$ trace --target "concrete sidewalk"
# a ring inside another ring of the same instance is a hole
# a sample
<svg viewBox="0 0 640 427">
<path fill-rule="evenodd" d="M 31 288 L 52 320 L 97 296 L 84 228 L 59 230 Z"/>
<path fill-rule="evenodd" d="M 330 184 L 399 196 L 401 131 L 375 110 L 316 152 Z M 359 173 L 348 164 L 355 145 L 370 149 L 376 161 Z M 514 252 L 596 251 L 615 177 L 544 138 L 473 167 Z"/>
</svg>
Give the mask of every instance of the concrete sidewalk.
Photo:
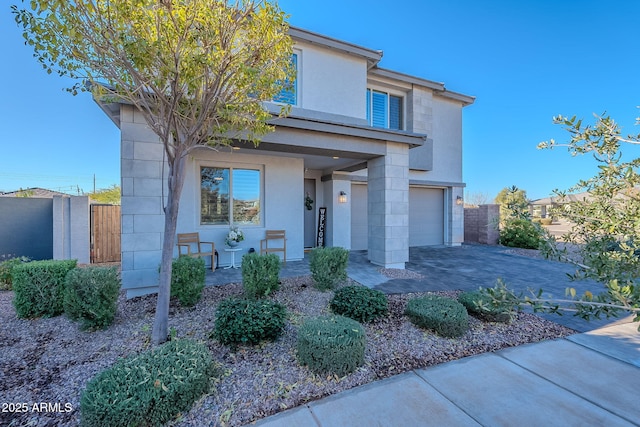
<svg viewBox="0 0 640 427">
<path fill-rule="evenodd" d="M 261 427 L 300 426 L 336 427 L 341 426 L 522 426 L 640 426 L 640 406 L 638 402 L 638 387 L 640 383 L 640 334 L 637 330 L 637 324 L 629 323 L 607 327 L 557 340 L 535 343 L 471 357 L 424 369 L 416 370 L 340 393 L 261 420 L 254 424 Z"/>
</svg>

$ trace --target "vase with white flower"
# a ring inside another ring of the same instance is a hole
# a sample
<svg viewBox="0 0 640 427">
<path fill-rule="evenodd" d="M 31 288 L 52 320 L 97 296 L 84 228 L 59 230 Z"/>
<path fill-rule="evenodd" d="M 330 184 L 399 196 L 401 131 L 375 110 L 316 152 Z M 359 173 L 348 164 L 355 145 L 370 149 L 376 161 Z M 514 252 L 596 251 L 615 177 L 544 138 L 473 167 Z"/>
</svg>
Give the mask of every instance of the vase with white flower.
<svg viewBox="0 0 640 427">
<path fill-rule="evenodd" d="M 237 227 L 231 227 L 225 239 L 225 242 L 227 246 L 232 247 L 232 248 L 237 246 L 240 242 L 244 240 L 244 233 Z"/>
</svg>

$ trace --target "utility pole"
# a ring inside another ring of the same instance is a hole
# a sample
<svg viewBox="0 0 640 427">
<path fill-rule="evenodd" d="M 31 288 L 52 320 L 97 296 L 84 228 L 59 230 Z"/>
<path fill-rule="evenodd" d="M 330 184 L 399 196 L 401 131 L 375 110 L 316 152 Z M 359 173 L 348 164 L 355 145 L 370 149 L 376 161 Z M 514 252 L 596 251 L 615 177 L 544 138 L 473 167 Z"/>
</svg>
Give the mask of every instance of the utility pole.
<svg viewBox="0 0 640 427">
<path fill-rule="evenodd" d="M 94 172 L 93 179 L 93 192 L 95 195 L 96 191 L 96 176 Z"/>
</svg>

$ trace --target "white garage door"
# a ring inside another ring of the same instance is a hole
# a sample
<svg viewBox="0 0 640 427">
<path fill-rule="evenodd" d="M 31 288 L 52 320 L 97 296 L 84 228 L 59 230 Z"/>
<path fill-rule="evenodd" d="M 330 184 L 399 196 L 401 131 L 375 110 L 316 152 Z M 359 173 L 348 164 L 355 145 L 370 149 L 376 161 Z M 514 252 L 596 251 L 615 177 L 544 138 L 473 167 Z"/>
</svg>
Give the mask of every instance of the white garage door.
<svg viewBox="0 0 640 427">
<path fill-rule="evenodd" d="M 411 187 L 409 194 L 409 247 L 417 246 L 440 245 L 444 244 L 444 190 L 440 189 Z"/>
<path fill-rule="evenodd" d="M 368 210 L 367 203 L 367 185 L 357 184 L 352 184 L 351 189 L 351 250 L 368 250 L 368 227 L 367 214 Z"/>
</svg>

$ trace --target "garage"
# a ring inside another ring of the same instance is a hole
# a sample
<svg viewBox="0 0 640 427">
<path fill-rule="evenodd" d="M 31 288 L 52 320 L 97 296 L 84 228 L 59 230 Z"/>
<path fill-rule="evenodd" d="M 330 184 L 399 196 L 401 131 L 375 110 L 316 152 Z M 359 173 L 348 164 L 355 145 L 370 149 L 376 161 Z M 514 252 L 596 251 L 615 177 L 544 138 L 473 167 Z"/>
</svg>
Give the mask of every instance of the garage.
<svg viewBox="0 0 640 427">
<path fill-rule="evenodd" d="M 444 245 L 444 189 L 417 187 L 410 187 L 409 196 L 409 247 L 419 246 Z"/>
<path fill-rule="evenodd" d="M 445 228 L 444 189 L 420 187 L 410 187 L 409 198 L 409 247 L 443 245 Z M 364 250 L 368 249 L 367 204 L 367 186 L 360 184 L 352 184 L 351 223 L 351 250 Z"/>
</svg>

